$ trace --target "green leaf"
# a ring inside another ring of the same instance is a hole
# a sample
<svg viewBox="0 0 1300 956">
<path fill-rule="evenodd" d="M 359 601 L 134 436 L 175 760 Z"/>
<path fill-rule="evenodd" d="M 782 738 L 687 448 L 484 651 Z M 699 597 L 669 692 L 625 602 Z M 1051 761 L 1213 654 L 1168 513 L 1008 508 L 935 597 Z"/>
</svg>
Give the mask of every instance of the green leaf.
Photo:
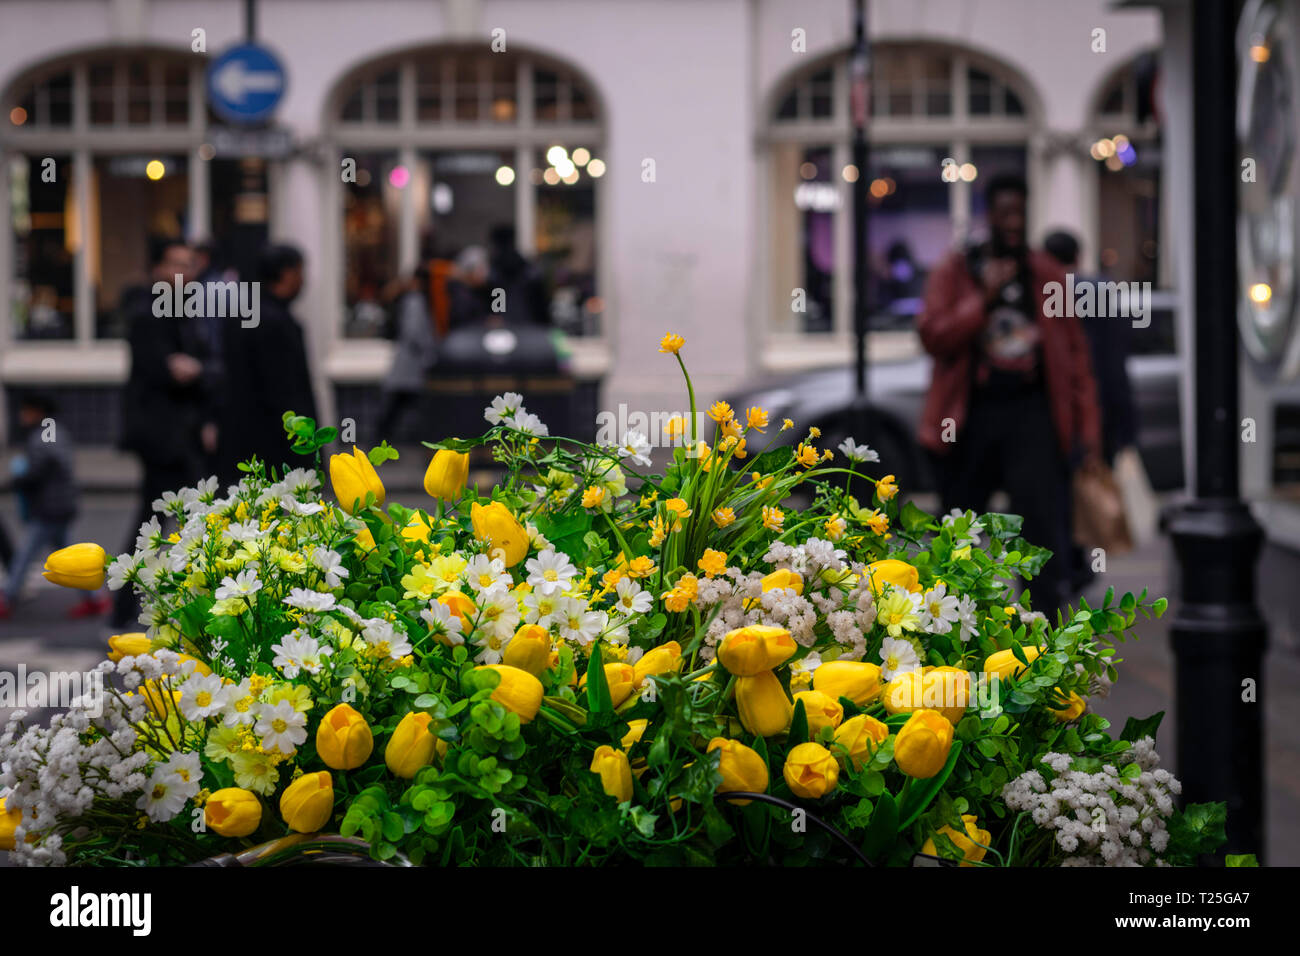
<svg viewBox="0 0 1300 956">
<path fill-rule="evenodd" d="M 1214 853 L 1226 840 L 1226 802 L 1188 804 L 1180 813 L 1176 811 L 1169 821 L 1170 847 L 1171 853 L 1176 849 L 1178 856 L 1186 858 L 1188 863 L 1194 863 L 1197 856 Z"/>
<path fill-rule="evenodd" d="M 592 715 L 613 712 L 612 700 L 603 667 L 601 650 L 598 644 L 594 644 L 589 660 L 587 672 L 586 691 L 589 711 Z"/>
<path fill-rule="evenodd" d="M 901 819 L 899 827 L 900 831 L 910 826 L 932 801 L 954 769 L 962 748 L 962 742 L 957 740 L 952 743 L 945 766 L 935 776 L 924 781 L 916 780 L 908 793 L 906 802 L 899 812 Z"/>
<path fill-rule="evenodd" d="M 892 793 L 886 791 L 879 796 L 875 803 L 867 833 L 862 846 L 863 853 L 872 860 L 879 860 L 892 850 L 898 839 L 898 808 L 896 800 Z"/>
<path fill-rule="evenodd" d="M 808 724 L 803 700 L 799 699 L 795 704 L 788 734 L 789 747 L 808 742 Z"/>
<path fill-rule="evenodd" d="M 1154 740 L 1165 712 L 1161 711 L 1143 719 L 1128 718 L 1120 735 L 1120 740 L 1134 742 L 1145 736 L 1150 736 Z"/>
<path fill-rule="evenodd" d="M 933 517 L 918 507 L 909 499 L 902 508 L 899 519 L 904 529 L 910 533 L 914 533 L 933 523 Z"/>
<path fill-rule="evenodd" d="M 367 457 L 372 465 L 377 467 L 388 460 L 397 460 L 400 456 L 399 452 L 384 440 L 380 445 L 373 448 L 367 453 Z"/>
<path fill-rule="evenodd" d="M 1258 867 L 1259 865 L 1255 854 L 1227 854 L 1225 857 L 1225 866 L 1230 868 L 1241 867 Z"/>
</svg>

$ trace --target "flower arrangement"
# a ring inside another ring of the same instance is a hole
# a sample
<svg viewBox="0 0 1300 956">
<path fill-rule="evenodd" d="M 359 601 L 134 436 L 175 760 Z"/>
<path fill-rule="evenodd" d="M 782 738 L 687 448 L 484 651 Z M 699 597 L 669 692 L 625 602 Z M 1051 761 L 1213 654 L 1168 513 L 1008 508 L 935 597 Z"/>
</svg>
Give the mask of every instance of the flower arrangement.
<svg viewBox="0 0 1300 956">
<path fill-rule="evenodd" d="M 289 440 L 316 465 L 271 475 L 256 461 L 222 494 L 214 478 L 164 496 L 154 507 L 177 531 L 153 518 L 140 529 L 135 551 L 112 559 L 88 543 L 49 556 L 47 576 L 69 586 L 137 589 L 145 631 L 112 637 L 99 688 L 42 729 L 13 720 L 0 737 L 0 845 L 27 864 L 184 864 L 296 834 L 331 833 L 366 841 L 374 859 L 434 864 L 545 865 L 870 862 L 1013 865 L 1190 863 L 1222 842 L 1223 805 L 1174 808 L 1177 781 L 1154 766 L 1155 719 L 1131 721 L 1117 739 L 1087 704 L 1115 679 L 1114 646 L 1139 616 L 1161 615 L 1166 601 L 1124 594 L 1050 621 L 1018 587 L 1049 555 L 1019 537 L 1020 519 L 1003 514 L 932 516 L 900 498 L 893 478 L 866 475 L 871 449 L 846 440 L 840 465 L 811 428 L 793 448 L 778 439 L 795 425 L 714 402 L 700 436 L 680 336 L 666 335 L 660 349 L 677 359 L 691 395 L 692 418 L 668 426 L 679 443 L 662 475 L 649 473 L 649 437 L 632 432 L 616 447 L 551 436 L 514 393 L 493 400 L 484 436 L 433 444 L 420 508 L 388 501 L 380 470 L 397 452 L 386 445 L 330 457 L 327 478 L 320 454 L 337 432 L 286 412 Z M 467 486 L 469 452 L 487 446 L 504 473 L 487 495 Z"/>
</svg>

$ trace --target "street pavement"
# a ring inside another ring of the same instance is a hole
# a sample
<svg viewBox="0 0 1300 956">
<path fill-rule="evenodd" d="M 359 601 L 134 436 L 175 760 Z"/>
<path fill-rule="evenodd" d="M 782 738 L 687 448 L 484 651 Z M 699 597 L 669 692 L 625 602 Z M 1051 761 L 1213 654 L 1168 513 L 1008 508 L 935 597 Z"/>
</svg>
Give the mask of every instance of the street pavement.
<svg viewBox="0 0 1300 956">
<path fill-rule="evenodd" d="M 1295 593 L 1295 560 L 1271 560 L 1267 553 L 1260 567 L 1260 602 L 1271 629 L 1261 706 L 1265 707 L 1267 796 L 1267 862 L 1273 865 L 1300 865 L 1300 638 L 1297 634 L 1300 600 Z M 0 622 L 0 670 L 14 673 L 20 663 L 32 670 L 86 670 L 101 660 L 110 631 L 103 620 L 70 621 L 64 617 L 78 595 L 45 582 L 33 568 L 25 597 L 10 620 Z M 1173 608 L 1161 622 L 1140 622 L 1136 630 L 1139 639 L 1119 646 L 1120 678 L 1107 699 L 1091 702 L 1094 709 L 1110 719 L 1117 733 L 1128 716 L 1145 717 L 1162 710 L 1167 713 L 1157 738 L 1165 766 L 1177 773 L 1174 757 L 1173 657 L 1169 647 L 1167 624 Z M 1107 572 L 1099 574 L 1087 594 L 1096 601 L 1108 585 L 1120 593 L 1148 587 L 1153 595 L 1172 595 L 1167 540 L 1160 540 L 1129 555 L 1110 557 Z M 104 492 L 86 496 L 70 541 L 96 540 L 115 554 L 126 540 L 134 509 L 134 498 L 124 493 Z M 12 534 L 20 533 L 11 495 L 0 495 L 0 513 Z M 0 708 L 0 725 L 7 713 Z"/>
</svg>

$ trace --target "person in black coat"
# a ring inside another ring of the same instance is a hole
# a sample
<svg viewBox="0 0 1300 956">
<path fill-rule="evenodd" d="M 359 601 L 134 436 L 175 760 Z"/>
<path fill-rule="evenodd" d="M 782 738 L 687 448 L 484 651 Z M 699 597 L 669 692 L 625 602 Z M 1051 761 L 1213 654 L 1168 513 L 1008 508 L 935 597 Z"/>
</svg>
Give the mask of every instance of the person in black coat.
<svg viewBox="0 0 1300 956">
<path fill-rule="evenodd" d="M 260 309 L 256 324 L 245 327 L 242 321 L 230 318 L 224 328 L 226 386 L 219 454 L 225 482 L 235 482 L 241 475 L 236 465 L 254 456 L 280 472 L 305 465 L 308 461 L 292 452 L 282 423 L 285 410 L 315 418 L 317 414 L 303 332 L 289 307 L 303 287 L 304 264 L 301 252 L 289 245 L 273 245 L 264 250 L 259 261 Z"/>
<path fill-rule="evenodd" d="M 203 456 L 215 448 L 217 436 L 210 365 L 211 357 L 200 325 L 201 317 L 187 316 L 171 294 L 177 280 L 183 285 L 195 276 L 192 251 L 181 239 L 153 239 L 150 250 L 151 285 L 131 287 L 123 292 L 120 308 L 126 328 L 130 353 L 130 372 L 123 394 L 123 430 L 120 446 L 138 456 L 142 469 L 139 503 L 123 551 L 133 552 L 138 528 L 154 514 L 152 504 L 166 492 L 193 485 L 202 478 Z M 121 628 L 129 622 L 134 598 L 130 587 L 119 590 L 111 623 Z M 156 297 L 152 283 L 164 282 L 169 290 Z"/>
</svg>

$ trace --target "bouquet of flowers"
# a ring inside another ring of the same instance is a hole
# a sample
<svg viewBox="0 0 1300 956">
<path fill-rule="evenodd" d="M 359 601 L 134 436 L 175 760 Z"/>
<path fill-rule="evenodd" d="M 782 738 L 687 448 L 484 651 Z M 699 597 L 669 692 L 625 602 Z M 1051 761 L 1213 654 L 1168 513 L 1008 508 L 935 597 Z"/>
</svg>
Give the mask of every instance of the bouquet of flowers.
<svg viewBox="0 0 1300 956">
<path fill-rule="evenodd" d="M 50 555 L 46 576 L 75 587 L 136 588 L 145 631 L 115 636 L 85 698 L 42 728 L 11 721 L 0 737 L 0 845 L 25 864 L 186 864 L 302 833 L 363 841 L 373 859 L 438 864 L 528 865 L 959 862 L 963 865 L 1188 864 L 1223 841 L 1223 805 L 1174 808 L 1179 783 L 1159 767 L 1152 741 L 1158 719 L 1129 722 L 1117 739 L 1087 705 L 1115 679 L 1115 647 L 1138 617 L 1162 614 L 1166 601 L 1128 594 L 1048 620 L 1020 587 L 1049 556 L 1019 536 L 1020 518 L 1003 514 L 932 516 L 900 498 L 893 477 L 866 474 L 875 453 L 851 440 L 822 450 L 816 428 L 792 444 L 794 423 L 716 402 L 698 417 L 679 335 L 666 335 L 660 349 L 679 363 L 691 397 L 691 416 L 668 423 L 674 452 L 662 475 L 649 473 L 649 436 L 631 431 L 616 447 L 552 436 L 515 393 L 493 400 L 484 436 L 433 443 L 422 502 L 388 502 L 380 470 L 397 452 L 386 445 L 320 459 L 337 431 L 286 412 L 288 439 L 315 465 L 272 474 L 254 460 L 224 493 L 213 479 L 163 496 L 130 553 L 112 558 L 86 543 Z M 504 475 L 488 494 L 466 486 L 470 451 L 488 447 Z"/>
</svg>

